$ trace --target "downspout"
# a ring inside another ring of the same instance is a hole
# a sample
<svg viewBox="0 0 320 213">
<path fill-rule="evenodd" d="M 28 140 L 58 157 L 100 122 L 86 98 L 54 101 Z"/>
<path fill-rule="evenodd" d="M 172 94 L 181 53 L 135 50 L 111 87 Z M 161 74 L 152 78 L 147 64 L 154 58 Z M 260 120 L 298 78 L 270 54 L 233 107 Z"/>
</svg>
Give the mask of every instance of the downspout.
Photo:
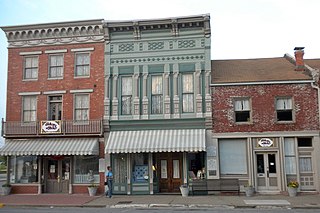
<svg viewBox="0 0 320 213">
<path fill-rule="evenodd" d="M 312 82 L 311 84 L 312 88 L 316 89 L 318 93 L 317 95 L 318 101 L 318 120 L 319 120 L 318 124 L 318 128 L 319 128 L 320 122 L 320 89 L 316 84 L 315 86 L 315 82 Z"/>
</svg>

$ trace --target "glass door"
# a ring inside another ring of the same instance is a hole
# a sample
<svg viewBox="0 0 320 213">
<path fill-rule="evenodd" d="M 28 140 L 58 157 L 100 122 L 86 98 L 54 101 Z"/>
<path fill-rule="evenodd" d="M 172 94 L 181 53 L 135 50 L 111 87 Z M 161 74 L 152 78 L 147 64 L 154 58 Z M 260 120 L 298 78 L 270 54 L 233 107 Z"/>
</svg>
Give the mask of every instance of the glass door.
<svg viewBox="0 0 320 213">
<path fill-rule="evenodd" d="M 266 153 L 256 153 L 256 169 L 257 187 L 257 191 L 273 191 L 278 190 L 278 182 L 279 178 L 278 176 L 279 172 L 278 163 L 278 156 L 276 152 L 270 152 Z"/>
<path fill-rule="evenodd" d="M 46 164 L 46 179 L 45 177 L 46 185 L 46 192 L 49 193 L 68 193 L 69 191 L 70 171 L 70 158 L 57 159 L 53 158 L 49 158 L 45 160 Z"/>
<path fill-rule="evenodd" d="M 159 184 L 159 191 L 162 192 L 179 192 L 179 188 L 182 183 L 182 153 L 159 153 L 157 157 L 158 164 L 157 166 L 158 170 Z"/>
</svg>

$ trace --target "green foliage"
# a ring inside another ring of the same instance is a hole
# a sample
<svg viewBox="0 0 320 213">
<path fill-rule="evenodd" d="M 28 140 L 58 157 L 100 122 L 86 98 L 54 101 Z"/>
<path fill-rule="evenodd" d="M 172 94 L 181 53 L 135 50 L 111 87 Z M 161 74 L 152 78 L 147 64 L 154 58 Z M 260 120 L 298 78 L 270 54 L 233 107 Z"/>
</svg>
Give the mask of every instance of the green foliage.
<svg viewBox="0 0 320 213">
<path fill-rule="evenodd" d="M 292 180 L 288 182 L 287 186 L 293 188 L 298 188 L 299 187 L 299 183 L 295 180 Z"/>
</svg>

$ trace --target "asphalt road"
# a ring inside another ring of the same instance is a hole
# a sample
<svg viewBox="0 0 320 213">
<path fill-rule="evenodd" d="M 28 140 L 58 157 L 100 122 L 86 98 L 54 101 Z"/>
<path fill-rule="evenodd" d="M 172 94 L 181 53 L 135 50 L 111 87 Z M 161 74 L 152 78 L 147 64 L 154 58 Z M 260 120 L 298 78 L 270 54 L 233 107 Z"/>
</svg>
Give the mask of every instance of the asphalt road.
<svg viewBox="0 0 320 213">
<path fill-rule="evenodd" d="M 18 208 L 8 207 L 0 208 L 0 212 L 13 213 L 66 213 L 64 212 L 73 213 L 85 213 L 89 212 L 96 213 L 174 213 L 178 212 L 181 213 L 185 212 L 192 213 L 209 213 L 207 212 L 214 213 L 252 213 L 256 212 L 263 213 L 312 213 L 319 212 L 319 209 L 285 209 L 279 208 L 257 209 L 225 209 L 219 208 L 215 209 L 209 208 L 211 209 L 187 209 L 177 208 L 173 209 L 163 208 L 151 208 L 143 209 L 121 208 L 63 208 L 56 207 L 36 208 L 24 207 Z"/>
</svg>

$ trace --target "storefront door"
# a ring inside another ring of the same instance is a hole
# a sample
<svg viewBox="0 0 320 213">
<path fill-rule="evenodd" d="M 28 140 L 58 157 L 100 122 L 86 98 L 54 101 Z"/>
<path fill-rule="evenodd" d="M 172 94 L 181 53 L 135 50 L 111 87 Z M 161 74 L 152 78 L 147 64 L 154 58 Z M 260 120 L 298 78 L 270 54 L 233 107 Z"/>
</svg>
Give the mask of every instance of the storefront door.
<svg viewBox="0 0 320 213">
<path fill-rule="evenodd" d="M 159 180 L 159 191 L 162 192 L 179 192 L 179 188 L 182 183 L 182 153 L 159 153 L 157 156 L 157 165 L 158 171 L 157 169 Z"/>
<path fill-rule="evenodd" d="M 273 191 L 278 190 L 278 179 L 279 181 L 278 173 L 279 175 L 278 157 L 277 152 L 266 152 L 262 153 L 258 152 L 260 153 L 256 153 L 256 171 L 257 187 L 257 191 L 263 192 L 264 191 Z"/>
<path fill-rule="evenodd" d="M 70 158 L 67 158 L 59 159 L 52 157 L 54 158 L 49 158 L 45 160 L 46 170 L 46 176 L 45 180 L 46 184 L 46 192 L 49 193 L 68 193 L 69 191 L 70 170 Z"/>
</svg>

